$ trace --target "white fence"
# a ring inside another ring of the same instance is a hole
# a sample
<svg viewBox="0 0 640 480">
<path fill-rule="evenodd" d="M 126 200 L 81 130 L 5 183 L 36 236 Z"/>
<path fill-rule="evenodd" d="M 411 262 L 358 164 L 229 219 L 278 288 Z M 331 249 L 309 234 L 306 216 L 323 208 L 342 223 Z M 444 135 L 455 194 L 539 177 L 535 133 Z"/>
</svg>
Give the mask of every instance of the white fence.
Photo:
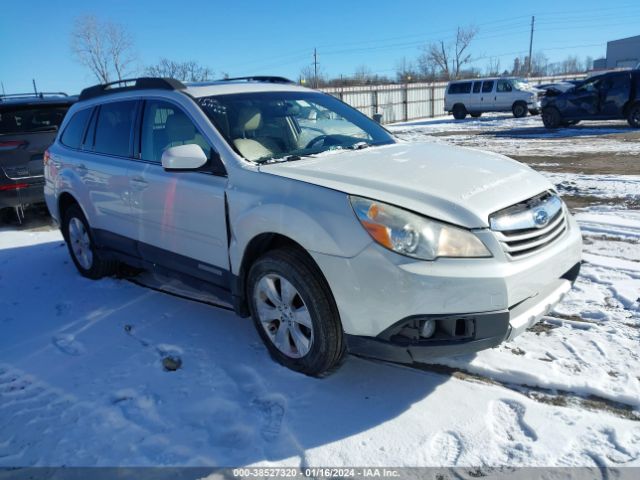
<svg viewBox="0 0 640 480">
<path fill-rule="evenodd" d="M 439 82 L 437 83 L 419 83 L 341 87 L 324 88 L 320 89 L 338 98 L 356 108 L 367 116 L 372 117 L 374 113 L 382 113 L 382 123 L 390 123 L 445 115 L 444 106 L 444 98 L 447 82 Z M 529 83 L 536 84 L 551 83 L 563 80 L 570 80 L 584 78 L 584 75 L 573 75 L 569 76 L 539 77 L 529 79 Z"/>
</svg>

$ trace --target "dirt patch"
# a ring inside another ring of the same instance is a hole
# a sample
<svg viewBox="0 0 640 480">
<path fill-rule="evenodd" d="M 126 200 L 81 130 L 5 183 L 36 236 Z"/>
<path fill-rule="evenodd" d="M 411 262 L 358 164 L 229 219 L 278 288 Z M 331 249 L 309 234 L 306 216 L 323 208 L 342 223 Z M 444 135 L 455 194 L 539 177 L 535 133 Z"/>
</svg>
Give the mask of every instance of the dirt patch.
<svg viewBox="0 0 640 480">
<path fill-rule="evenodd" d="M 457 368 L 436 364 L 415 364 L 411 367 L 421 370 L 441 374 L 448 375 L 461 380 L 493 385 L 497 385 L 522 394 L 533 400 L 547 404 L 562 407 L 576 407 L 598 412 L 606 412 L 621 418 L 640 422 L 640 412 L 632 406 L 592 395 L 584 397 L 571 392 L 526 385 L 502 382 Z"/>
<path fill-rule="evenodd" d="M 640 175 L 640 155 L 636 154 L 579 153 L 571 156 L 557 156 L 553 157 L 537 156 L 512 156 L 512 158 L 527 164 L 535 169 L 561 173 L 601 174 L 624 175 Z M 581 148 L 576 144 L 576 152 Z M 640 141 L 638 141 L 638 147 L 640 152 Z"/>
</svg>

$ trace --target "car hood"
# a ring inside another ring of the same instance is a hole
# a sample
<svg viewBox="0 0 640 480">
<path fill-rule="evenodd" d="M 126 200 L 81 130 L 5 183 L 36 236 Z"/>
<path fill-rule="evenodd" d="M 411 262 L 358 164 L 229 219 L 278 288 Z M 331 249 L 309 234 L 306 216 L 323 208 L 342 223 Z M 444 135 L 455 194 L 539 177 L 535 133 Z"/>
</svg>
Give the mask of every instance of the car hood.
<svg viewBox="0 0 640 480">
<path fill-rule="evenodd" d="M 502 155 L 477 150 L 434 143 L 398 143 L 386 146 L 375 147 L 354 151 L 333 151 L 300 160 L 263 165 L 259 168 L 264 172 L 390 203 L 436 219 L 470 228 L 486 228 L 491 213 L 531 197 L 553 187 L 544 177 L 525 165 Z"/>
</svg>

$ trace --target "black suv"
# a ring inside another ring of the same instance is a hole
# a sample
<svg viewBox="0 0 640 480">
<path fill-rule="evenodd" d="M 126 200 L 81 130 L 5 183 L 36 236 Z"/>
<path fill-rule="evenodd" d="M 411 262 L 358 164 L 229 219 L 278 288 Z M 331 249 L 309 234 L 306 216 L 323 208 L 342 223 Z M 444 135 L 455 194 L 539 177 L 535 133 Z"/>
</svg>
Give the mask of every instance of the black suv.
<svg viewBox="0 0 640 480">
<path fill-rule="evenodd" d="M 640 70 L 627 70 L 610 72 L 587 78 L 564 92 L 552 87 L 548 88 L 542 99 L 542 119 L 546 128 L 555 128 L 575 124 L 582 120 L 595 120 L 626 119 L 632 128 L 640 128 Z"/>
<path fill-rule="evenodd" d="M 26 94 L 0 95 L 0 211 L 6 208 L 15 208 L 19 221 L 23 218 L 25 206 L 44 202 L 43 153 L 54 140 L 58 129 L 68 109 L 78 99 L 62 93 L 35 93 Z"/>
</svg>

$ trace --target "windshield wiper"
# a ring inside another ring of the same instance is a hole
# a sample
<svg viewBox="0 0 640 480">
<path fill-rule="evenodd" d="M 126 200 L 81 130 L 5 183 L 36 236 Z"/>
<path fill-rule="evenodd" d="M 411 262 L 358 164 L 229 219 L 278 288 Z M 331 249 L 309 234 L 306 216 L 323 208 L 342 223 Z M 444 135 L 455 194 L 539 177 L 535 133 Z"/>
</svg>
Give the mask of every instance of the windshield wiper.
<svg viewBox="0 0 640 480">
<path fill-rule="evenodd" d="M 348 147 L 354 150 L 358 150 L 367 148 L 371 146 L 369 143 L 362 141 L 363 142 L 358 142 Z"/>
<path fill-rule="evenodd" d="M 281 157 L 274 157 L 266 158 L 255 160 L 256 163 L 261 164 L 277 163 L 289 161 L 294 161 L 301 160 L 303 156 L 295 154 L 287 155 Z"/>
</svg>

